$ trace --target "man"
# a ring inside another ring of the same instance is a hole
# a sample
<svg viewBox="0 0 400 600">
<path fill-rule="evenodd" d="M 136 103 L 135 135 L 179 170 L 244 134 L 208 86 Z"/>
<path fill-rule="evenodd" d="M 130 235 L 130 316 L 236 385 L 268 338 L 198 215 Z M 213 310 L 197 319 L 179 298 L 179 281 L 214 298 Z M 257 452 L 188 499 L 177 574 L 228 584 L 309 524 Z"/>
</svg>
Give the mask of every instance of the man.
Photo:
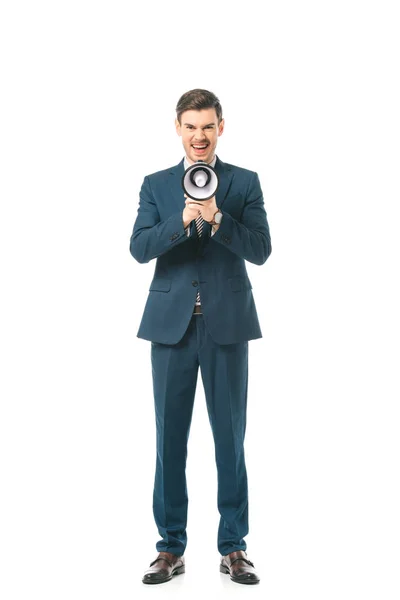
<svg viewBox="0 0 400 600">
<path fill-rule="evenodd" d="M 200 366 L 214 442 L 218 479 L 218 490 L 220 571 L 228 574 L 237 583 L 259 583 L 253 563 L 247 558 L 245 537 L 248 532 L 248 491 L 244 451 L 248 374 L 248 340 L 262 337 L 245 260 L 261 266 L 271 253 L 271 240 L 258 173 L 222 162 L 215 154 L 218 138 L 225 130 L 221 106 L 217 97 L 207 90 L 195 89 L 184 94 L 177 103 L 175 127 L 184 145 L 185 156 L 178 165 L 145 177 L 141 188 L 138 212 L 130 242 L 130 252 L 139 263 L 146 263 L 157 257 L 154 275 L 137 336 L 150 341 L 157 437 L 157 457 L 153 497 L 154 518 L 161 538 L 156 545 L 158 555 L 144 575 L 143 583 L 161 583 L 184 571 L 188 498 L 185 473 L 189 432 L 198 373 Z M 185 170 L 199 159 L 214 167 L 219 179 L 219 185 L 215 196 L 205 201 L 195 201 L 184 194 L 181 181 Z"/>
</svg>

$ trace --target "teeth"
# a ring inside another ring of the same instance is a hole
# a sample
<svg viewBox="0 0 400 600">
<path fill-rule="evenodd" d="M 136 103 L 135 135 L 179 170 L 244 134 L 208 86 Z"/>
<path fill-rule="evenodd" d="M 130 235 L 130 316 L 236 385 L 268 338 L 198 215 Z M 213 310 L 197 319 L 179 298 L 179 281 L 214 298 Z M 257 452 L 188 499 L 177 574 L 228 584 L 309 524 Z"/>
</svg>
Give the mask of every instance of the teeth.
<svg viewBox="0 0 400 600">
<path fill-rule="evenodd" d="M 202 149 L 207 147 L 207 145 L 199 146 L 201 145 L 194 145 L 192 146 L 198 149 Z"/>
</svg>

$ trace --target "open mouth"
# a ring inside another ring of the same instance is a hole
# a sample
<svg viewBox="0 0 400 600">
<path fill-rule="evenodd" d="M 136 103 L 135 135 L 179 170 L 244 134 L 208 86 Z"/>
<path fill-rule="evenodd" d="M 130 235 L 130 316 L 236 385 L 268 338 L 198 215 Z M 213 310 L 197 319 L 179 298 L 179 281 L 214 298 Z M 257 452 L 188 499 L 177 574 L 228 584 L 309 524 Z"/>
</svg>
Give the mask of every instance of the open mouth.
<svg viewBox="0 0 400 600">
<path fill-rule="evenodd" d="M 208 146 L 208 144 L 192 144 L 193 150 L 194 148 L 195 153 L 200 154 L 204 153 L 206 150 Z"/>
</svg>

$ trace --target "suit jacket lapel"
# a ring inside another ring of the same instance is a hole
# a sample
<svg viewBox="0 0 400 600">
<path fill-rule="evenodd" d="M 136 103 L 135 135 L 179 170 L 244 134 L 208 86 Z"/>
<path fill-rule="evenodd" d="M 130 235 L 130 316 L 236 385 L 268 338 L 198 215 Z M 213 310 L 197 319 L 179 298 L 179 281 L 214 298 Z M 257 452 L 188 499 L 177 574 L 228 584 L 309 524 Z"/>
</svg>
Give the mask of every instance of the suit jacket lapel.
<svg viewBox="0 0 400 600">
<path fill-rule="evenodd" d="M 228 193 L 231 186 L 233 174 L 231 166 L 224 163 L 217 157 L 215 166 L 215 170 L 218 176 L 219 182 L 218 188 L 216 194 L 216 203 L 218 208 L 221 208 L 226 198 Z"/>
<path fill-rule="evenodd" d="M 182 186 L 182 179 L 184 172 L 184 159 L 182 159 L 179 164 L 173 167 L 169 171 L 169 184 L 172 196 L 173 206 L 177 206 L 176 210 L 180 209 L 183 211 L 185 204 L 184 192 Z M 175 211 L 172 210 L 172 202 L 171 205 L 171 213 Z"/>
</svg>

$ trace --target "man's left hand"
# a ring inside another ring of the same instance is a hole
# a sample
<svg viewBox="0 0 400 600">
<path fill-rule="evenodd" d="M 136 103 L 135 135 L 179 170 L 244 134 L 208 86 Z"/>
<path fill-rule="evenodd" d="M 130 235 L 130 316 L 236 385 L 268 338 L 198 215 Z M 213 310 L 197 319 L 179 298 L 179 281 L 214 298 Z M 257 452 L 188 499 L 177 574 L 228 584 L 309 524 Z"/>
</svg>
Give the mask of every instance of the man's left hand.
<svg viewBox="0 0 400 600">
<path fill-rule="evenodd" d="M 198 207 L 199 215 L 201 215 L 205 221 L 210 222 L 212 221 L 215 214 L 218 210 L 216 203 L 216 197 L 214 196 L 208 200 L 202 201 L 196 201 L 192 199 L 187 197 L 185 193 L 185 204 L 189 205 L 193 208 Z"/>
</svg>

